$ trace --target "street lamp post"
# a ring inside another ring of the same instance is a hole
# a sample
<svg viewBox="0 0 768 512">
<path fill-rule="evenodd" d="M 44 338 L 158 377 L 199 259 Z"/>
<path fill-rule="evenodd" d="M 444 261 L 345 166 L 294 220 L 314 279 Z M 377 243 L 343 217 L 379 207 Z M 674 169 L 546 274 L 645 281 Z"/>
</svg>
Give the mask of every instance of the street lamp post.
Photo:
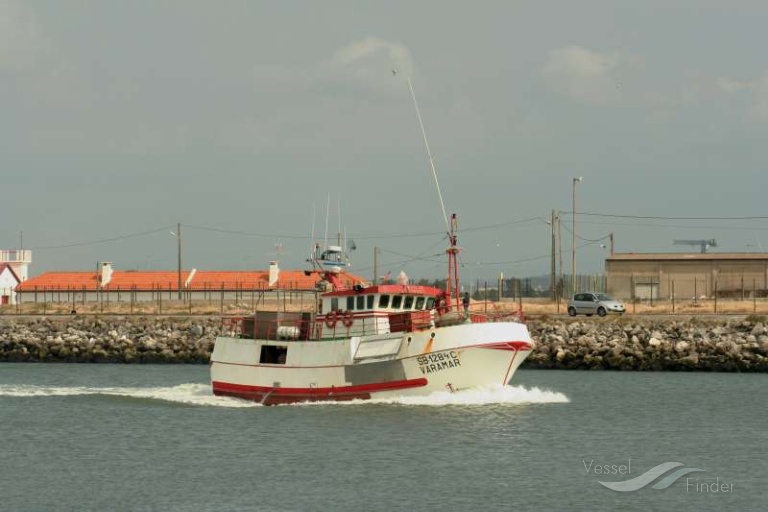
<svg viewBox="0 0 768 512">
<path fill-rule="evenodd" d="M 577 178 L 573 178 L 572 183 L 572 264 L 571 271 L 572 275 L 571 284 L 571 293 L 575 293 L 576 289 L 576 187 L 577 183 L 581 183 L 583 179 L 581 176 Z"/>
</svg>

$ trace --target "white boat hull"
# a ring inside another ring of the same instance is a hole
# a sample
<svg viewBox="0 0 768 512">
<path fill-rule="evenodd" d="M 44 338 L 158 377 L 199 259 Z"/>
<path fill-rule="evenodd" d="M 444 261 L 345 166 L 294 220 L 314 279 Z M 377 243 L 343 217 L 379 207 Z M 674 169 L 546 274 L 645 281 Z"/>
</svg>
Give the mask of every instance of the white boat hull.
<svg viewBox="0 0 768 512">
<path fill-rule="evenodd" d="M 469 323 L 420 331 L 319 341 L 280 341 L 218 337 L 211 359 L 211 379 L 215 395 L 240 397 L 269 405 L 304 401 L 365 399 L 409 395 L 423 395 L 446 390 L 457 392 L 480 386 L 508 383 L 519 366 L 535 347 L 526 327 L 517 322 L 490 322 L 486 323 Z M 264 362 L 264 351 L 274 350 L 284 351 L 284 362 Z"/>
</svg>

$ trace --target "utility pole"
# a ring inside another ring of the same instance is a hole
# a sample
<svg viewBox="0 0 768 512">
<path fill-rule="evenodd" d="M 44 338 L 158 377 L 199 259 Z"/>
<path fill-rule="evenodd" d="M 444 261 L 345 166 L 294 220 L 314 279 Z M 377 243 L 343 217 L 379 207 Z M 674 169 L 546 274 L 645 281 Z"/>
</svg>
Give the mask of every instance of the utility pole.
<svg viewBox="0 0 768 512">
<path fill-rule="evenodd" d="M 555 225 L 556 213 L 554 208 L 551 213 L 551 219 L 550 223 L 551 227 L 551 275 L 550 284 L 552 299 L 554 303 L 556 300 L 556 251 Z"/>
<path fill-rule="evenodd" d="M 558 215 L 557 222 L 557 244 L 559 256 L 559 261 L 558 265 L 559 269 L 558 292 L 558 308 L 564 285 L 564 274 L 563 259 L 562 240 L 561 219 Z"/>
<path fill-rule="evenodd" d="M 614 254 L 614 235 L 612 231 L 609 236 L 610 238 L 610 255 L 613 256 Z"/>
<path fill-rule="evenodd" d="M 374 285 L 378 284 L 378 259 L 379 249 L 378 247 L 374 247 L 374 253 L 373 257 L 374 261 L 373 266 L 373 274 L 374 272 L 373 279 L 373 283 Z"/>
<path fill-rule="evenodd" d="M 178 265 L 177 269 L 178 287 L 178 299 L 181 300 L 182 298 L 182 241 L 181 224 L 180 221 L 177 225 L 177 241 Z"/>
<path fill-rule="evenodd" d="M 576 185 L 582 181 L 582 176 L 577 178 L 573 178 L 572 183 L 572 247 L 571 288 L 571 293 L 575 293 L 576 289 Z"/>
</svg>

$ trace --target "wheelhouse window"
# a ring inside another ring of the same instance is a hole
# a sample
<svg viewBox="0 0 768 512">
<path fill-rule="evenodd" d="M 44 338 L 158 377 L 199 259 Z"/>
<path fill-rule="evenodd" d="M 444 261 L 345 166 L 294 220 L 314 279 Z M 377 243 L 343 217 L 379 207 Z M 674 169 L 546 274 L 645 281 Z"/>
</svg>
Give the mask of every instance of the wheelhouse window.
<svg viewBox="0 0 768 512">
<path fill-rule="evenodd" d="M 429 297 L 427 300 L 427 305 L 426 309 L 433 309 L 435 306 L 435 298 L 433 297 Z"/>
<path fill-rule="evenodd" d="M 367 305 L 367 309 L 372 310 L 374 306 L 375 295 L 367 295 L 366 298 Z"/>
<path fill-rule="evenodd" d="M 361 310 L 365 309 L 365 296 L 359 294 L 356 298 L 356 308 L 357 310 Z"/>
<path fill-rule="evenodd" d="M 416 298 L 415 307 L 416 310 L 420 310 L 424 309 L 425 301 L 425 297 L 421 296 Z"/>
<path fill-rule="evenodd" d="M 389 307 L 390 297 L 389 295 L 381 295 L 379 299 L 379 308 L 387 308 Z"/>
<path fill-rule="evenodd" d="M 409 310 L 413 308 L 414 300 L 414 296 L 406 296 L 404 300 L 404 309 Z"/>
<path fill-rule="evenodd" d="M 355 297 L 351 296 L 350 296 L 346 298 L 346 309 L 349 310 L 353 310 L 355 309 L 354 305 L 355 301 Z"/>
<path fill-rule="evenodd" d="M 331 299 L 331 304 L 330 311 L 337 311 L 339 308 L 338 302 L 338 298 L 335 297 Z"/>
<path fill-rule="evenodd" d="M 403 297 L 400 295 L 394 295 L 392 299 L 392 306 L 390 306 L 394 309 L 400 309 L 402 305 L 402 301 Z"/>
</svg>

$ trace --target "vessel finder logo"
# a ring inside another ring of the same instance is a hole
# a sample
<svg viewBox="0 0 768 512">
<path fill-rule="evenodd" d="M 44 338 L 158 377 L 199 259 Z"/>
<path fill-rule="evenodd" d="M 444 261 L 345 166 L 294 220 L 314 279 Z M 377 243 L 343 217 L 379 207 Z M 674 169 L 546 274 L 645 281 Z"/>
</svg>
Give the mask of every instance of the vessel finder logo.
<svg viewBox="0 0 768 512">
<path fill-rule="evenodd" d="M 629 492 L 638 490 L 647 486 L 663 475 L 667 475 L 656 482 L 651 488 L 659 490 L 665 489 L 684 476 L 693 472 L 703 472 L 705 469 L 680 467 L 685 465 L 678 462 L 665 462 L 650 469 L 637 477 L 622 481 L 598 481 L 601 485 L 615 491 L 622 492 Z M 591 472 L 597 475 L 624 474 L 629 475 L 631 472 L 631 458 L 626 465 L 594 465 L 594 459 L 588 463 L 583 460 L 585 469 L 588 474 Z M 680 468 L 675 471 L 666 474 L 676 468 Z"/>
</svg>

